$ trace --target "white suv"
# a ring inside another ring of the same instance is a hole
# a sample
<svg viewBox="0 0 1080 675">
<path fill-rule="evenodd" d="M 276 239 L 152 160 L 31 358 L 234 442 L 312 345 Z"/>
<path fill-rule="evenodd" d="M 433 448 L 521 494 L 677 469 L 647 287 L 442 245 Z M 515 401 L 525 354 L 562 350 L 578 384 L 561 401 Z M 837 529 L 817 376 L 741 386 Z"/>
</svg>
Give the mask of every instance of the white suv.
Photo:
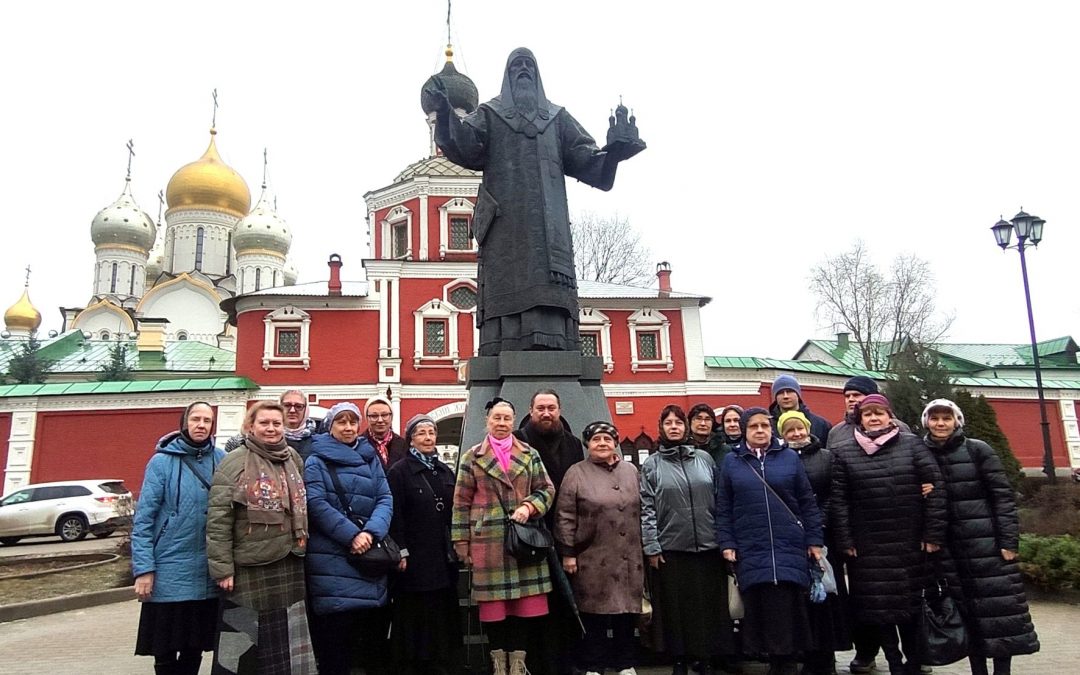
<svg viewBox="0 0 1080 675">
<path fill-rule="evenodd" d="M 132 495 L 120 479 L 103 479 L 44 483 L 24 486 L 0 500 L 0 544 L 13 545 L 23 537 L 40 536 L 58 536 L 65 542 L 81 540 L 91 533 L 98 537 L 108 537 L 118 528 L 130 525 L 133 511 Z"/>
</svg>

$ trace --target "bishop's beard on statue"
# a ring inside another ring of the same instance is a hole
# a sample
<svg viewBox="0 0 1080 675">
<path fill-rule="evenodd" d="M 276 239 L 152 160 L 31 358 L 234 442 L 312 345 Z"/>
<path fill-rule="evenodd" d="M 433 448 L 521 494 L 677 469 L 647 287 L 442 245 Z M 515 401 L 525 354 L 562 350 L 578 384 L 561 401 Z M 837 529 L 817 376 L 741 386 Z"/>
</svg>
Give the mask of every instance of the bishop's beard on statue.
<svg viewBox="0 0 1080 675">
<path fill-rule="evenodd" d="M 537 94 L 535 84 L 531 79 L 525 78 L 518 78 L 515 82 L 513 88 L 513 99 L 514 107 L 521 113 L 527 117 L 533 117 L 537 112 Z"/>
</svg>

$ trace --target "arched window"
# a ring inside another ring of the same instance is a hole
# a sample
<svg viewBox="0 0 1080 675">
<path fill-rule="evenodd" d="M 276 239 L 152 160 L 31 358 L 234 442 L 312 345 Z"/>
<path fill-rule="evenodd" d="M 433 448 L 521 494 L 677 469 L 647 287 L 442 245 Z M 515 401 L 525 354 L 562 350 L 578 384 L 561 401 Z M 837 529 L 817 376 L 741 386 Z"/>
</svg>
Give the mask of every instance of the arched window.
<svg viewBox="0 0 1080 675">
<path fill-rule="evenodd" d="M 226 261 L 226 269 L 225 274 L 227 275 L 231 274 L 231 266 L 233 255 L 232 244 L 231 240 L 232 236 L 230 231 L 227 236 Z"/>
<path fill-rule="evenodd" d="M 110 339 L 111 337 L 110 333 L 106 330 L 102 330 L 100 335 L 101 339 L 101 340 L 106 341 Z"/>
<path fill-rule="evenodd" d="M 114 262 L 111 267 L 111 277 L 110 292 L 114 293 L 116 292 L 118 272 L 118 265 Z"/>
<path fill-rule="evenodd" d="M 199 227 L 196 232 L 196 239 L 195 260 L 194 269 L 197 271 L 202 271 L 203 258 L 204 252 L 204 243 L 205 235 L 204 228 Z"/>
<path fill-rule="evenodd" d="M 188 340 L 188 336 L 187 332 L 183 331 L 179 331 L 176 336 L 177 341 L 186 341 Z"/>
<path fill-rule="evenodd" d="M 261 274 L 262 268 L 256 268 L 255 273 L 255 291 L 259 291 L 261 288 Z"/>
<path fill-rule="evenodd" d="M 134 295 L 135 287 L 135 277 L 137 266 L 132 264 L 131 269 L 129 291 L 129 295 Z"/>
<path fill-rule="evenodd" d="M 245 285 L 246 268 L 240 268 L 240 274 L 239 293 L 245 293 L 247 289 L 246 290 Z"/>
</svg>

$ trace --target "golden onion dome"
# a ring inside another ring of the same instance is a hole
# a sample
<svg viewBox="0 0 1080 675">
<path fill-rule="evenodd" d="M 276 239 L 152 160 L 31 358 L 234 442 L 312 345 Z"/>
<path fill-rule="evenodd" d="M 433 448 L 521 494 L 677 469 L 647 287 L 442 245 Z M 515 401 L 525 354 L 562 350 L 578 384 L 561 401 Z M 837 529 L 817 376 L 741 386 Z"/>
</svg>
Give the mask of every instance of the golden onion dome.
<svg viewBox="0 0 1080 675">
<path fill-rule="evenodd" d="M 28 295 L 28 288 L 24 288 L 23 293 L 19 300 L 6 311 L 4 315 L 5 324 L 8 330 L 13 332 L 18 331 L 34 332 L 41 326 L 42 315 L 32 304 Z"/>
<path fill-rule="evenodd" d="M 166 190 L 166 197 L 169 208 L 204 208 L 224 211 L 242 219 L 249 212 L 251 195 L 247 184 L 241 176 L 221 159 L 215 144 L 216 129 L 210 129 L 211 137 L 209 145 L 201 158 L 182 167 L 171 177 Z"/>
</svg>

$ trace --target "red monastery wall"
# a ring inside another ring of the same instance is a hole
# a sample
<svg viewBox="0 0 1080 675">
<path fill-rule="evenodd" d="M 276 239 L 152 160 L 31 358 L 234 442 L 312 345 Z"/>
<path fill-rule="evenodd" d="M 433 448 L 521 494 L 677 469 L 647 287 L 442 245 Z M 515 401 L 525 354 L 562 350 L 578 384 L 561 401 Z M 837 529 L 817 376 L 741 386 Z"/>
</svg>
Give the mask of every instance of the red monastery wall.
<svg viewBox="0 0 1080 675">
<path fill-rule="evenodd" d="M 1043 463 L 1043 443 L 1038 404 L 1037 400 L 1016 400 L 988 399 L 996 413 L 999 426 L 1008 438 L 1013 453 L 1025 468 L 1040 468 Z M 1051 433 L 1051 443 L 1055 466 L 1059 468 L 1070 466 L 1059 407 L 1056 401 L 1048 401 L 1046 406 Z"/>
<path fill-rule="evenodd" d="M 310 368 L 306 371 L 300 368 L 272 368 L 264 370 L 262 364 L 264 341 L 264 318 L 269 311 L 248 311 L 238 315 L 237 375 L 249 377 L 261 385 L 286 385 L 302 382 L 325 384 L 352 384 L 378 381 L 377 351 L 379 322 L 378 311 L 334 309 L 329 310 L 311 310 L 310 355 Z"/>
<path fill-rule="evenodd" d="M 135 495 L 140 491 L 146 463 L 152 455 L 157 442 L 161 436 L 178 428 L 182 408 L 137 410 L 125 409 L 86 411 L 88 412 L 64 411 L 39 413 L 31 474 L 34 483 L 91 478 L 122 478 Z"/>
</svg>

